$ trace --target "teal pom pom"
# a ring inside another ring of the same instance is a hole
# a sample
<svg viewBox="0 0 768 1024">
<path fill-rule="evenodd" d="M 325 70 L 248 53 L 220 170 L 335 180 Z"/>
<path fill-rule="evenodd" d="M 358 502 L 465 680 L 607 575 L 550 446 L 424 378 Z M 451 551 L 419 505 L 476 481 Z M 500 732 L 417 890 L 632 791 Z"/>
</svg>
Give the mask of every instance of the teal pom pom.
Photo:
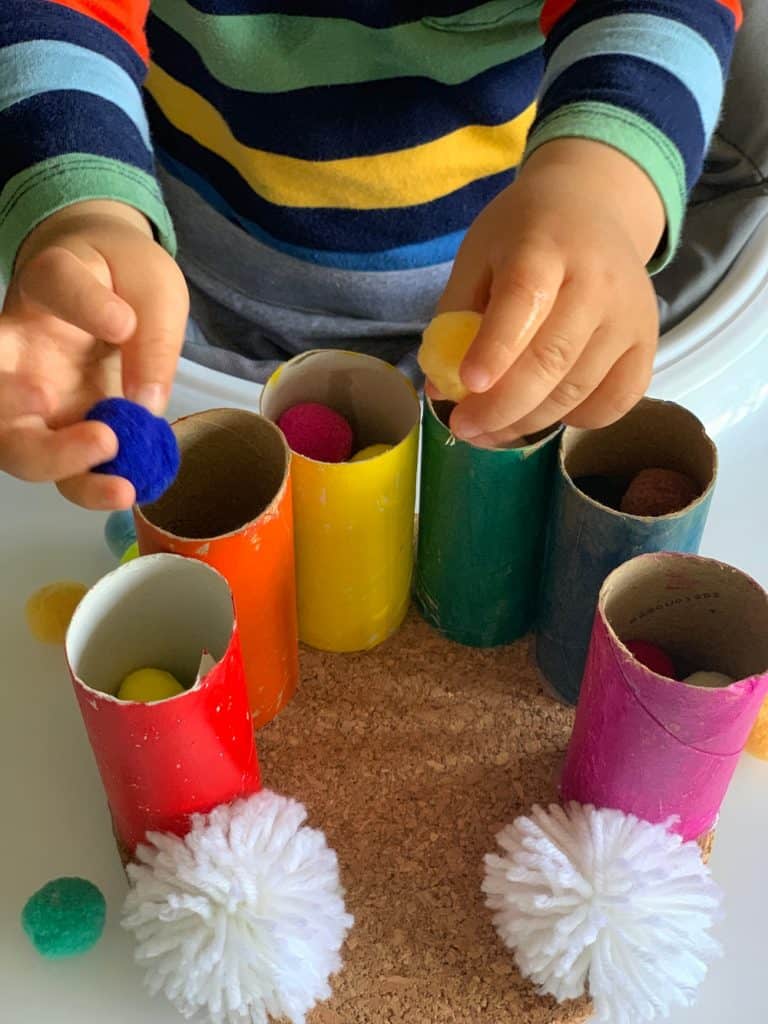
<svg viewBox="0 0 768 1024">
<path fill-rule="evenodd" d="M 22 926 L 37 951 L 47 959 L 57 959 L 81 955 L 93 947 L 102 935 L 106 917 L 106 902 L 101 892 L 93 883 L 81 878 L 60 878 L 48 883 L 28 900 L 22 912 Z"/>
<path fill-rule="evenodd" d="M 106 521 L 104 533 L 107 546 L 115 558 L 119 560 L 131 546 L 135 543 L 137 539 L 133 514 L 130 510 L 122 510 L 111 513 Z"/>
</svg>

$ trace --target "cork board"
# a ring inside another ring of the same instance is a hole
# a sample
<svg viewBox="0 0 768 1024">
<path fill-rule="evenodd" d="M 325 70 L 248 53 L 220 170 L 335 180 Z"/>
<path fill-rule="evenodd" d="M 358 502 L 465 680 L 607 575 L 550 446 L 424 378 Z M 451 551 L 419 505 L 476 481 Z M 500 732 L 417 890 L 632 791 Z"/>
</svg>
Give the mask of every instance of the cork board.
<svg viewBox="0 0 768 1024">
<path fill-rule="evenodd" d="M 533 803 L 553 800 L 558 769 L 571 731 L 573 711 L 546 697 L 528 660 L 527 643 L 484 651 L 459 646 L 440 637 L 412 612 L 399 633 L 375 651 L 350 656 L 303 650 L 298 694 L 278 718 L 257 734 L 265 785 L 303 801 L 313 825 L 323 829 L 338 854 L 348 908 L 356 920 L 344 952 L 345 968 L 334 980 L 334 998 L 311 1013 L 307 1024 L 580 1024 L 590 1015 L 587 1000 L 560 1005 L 536 995 L 533 986 L 522 979 L 494 931 L 480 891 L 483 855 L 495 848 L 495 833 Z"/>
</svg>

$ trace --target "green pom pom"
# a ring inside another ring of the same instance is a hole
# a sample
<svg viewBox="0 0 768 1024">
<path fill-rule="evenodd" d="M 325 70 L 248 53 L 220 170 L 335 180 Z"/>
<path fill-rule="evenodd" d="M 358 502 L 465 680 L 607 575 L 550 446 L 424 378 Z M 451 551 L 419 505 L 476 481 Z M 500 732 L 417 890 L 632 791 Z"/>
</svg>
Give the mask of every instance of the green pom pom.
<svg viewBox="0 0 768 1024">
<path fill-rule="evenodd" d="M 94 946 L 103 932 L 106 915 L 106 902 L 101 892 L 93 883 L 81 878 L 60 878 L 48 883 L 28 900 L 23 910 L 21 919 L 24 930 L 37 951 L 46 958 L 57 959 L 81 955 Z"/>
</svg>

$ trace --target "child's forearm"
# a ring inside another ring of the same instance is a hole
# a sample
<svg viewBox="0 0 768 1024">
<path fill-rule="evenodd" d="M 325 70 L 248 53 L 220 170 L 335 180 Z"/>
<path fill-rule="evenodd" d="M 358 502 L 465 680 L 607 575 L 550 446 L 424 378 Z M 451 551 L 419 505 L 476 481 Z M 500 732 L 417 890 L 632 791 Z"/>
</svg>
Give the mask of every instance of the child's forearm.
<svg viewBox="0 0 768 1024">
<path fill-rule="evenodd" d="M 717 120 L 737 28 L 742 20 L 740 0 L 643 0 L 643 4 L 629 4 L 622 0 L 545 0 L 540 23 L 546 39 L 544 50 L 546 64 L 536 120 L 528 140 L 528 154 L 556 140 L 588 140 L 616 149 L 644 171 L 654 183 L 664 205 L 666 228 L 663 244 L 653 258 L 650 269 L 658 271 L 673 254 L 680 237 L 688 193 L 700 174 L 704 156 Z"/>
<path fill-rule="evenodd" d="M 9 279 L 20 245 L 35 227 L 71 204 L 93 199 L 116 200 L 141 211 L 154 225 L 158 239 L 172 251 L 174 244 L 172 226 L 154 175 L 154 162 L 147 119 L 142 105 L 141 86 L 146 71 L 147 51 L 143 28 L 150 0 L 4 0 L 0 5 L 0 60 L 5 70 L 6 87 L 0 85 L 0 214 L 0 278 Z"/>
<path fill-rule="evenodd" d="M 608 211 L 623 227 L 644 263 L 648 262 L 656 252 L 665 230 L 665 213 L 663 203 L 656 187 L 644 170 L 618 150 L 598 142 L 577 138 L 556 139 L 542 146 L 533 153 L 521 170 L 519 177 L 535 176 L 537 185 L 544 189 L 555 189 L 560 194 L 570 194 L 573 203 L 582 206 L 598 208 L 604 213 Z"/>
</svg>

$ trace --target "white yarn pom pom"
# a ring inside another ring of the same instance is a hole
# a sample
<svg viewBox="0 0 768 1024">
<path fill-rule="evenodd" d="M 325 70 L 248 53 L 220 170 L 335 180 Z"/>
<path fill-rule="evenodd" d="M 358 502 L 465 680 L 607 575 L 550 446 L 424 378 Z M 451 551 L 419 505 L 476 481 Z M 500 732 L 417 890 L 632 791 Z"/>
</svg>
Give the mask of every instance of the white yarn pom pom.
<svg viewBox="0 0 768 1024">
<path fill-rule="evenodd" d="M 722 950 L 708 932 L 719 913 L 721 896 L 694 842 L 684 843 L 664 825 L 654 825 L 618 811 L 573 804 L 567 807 L 533 808 L 532 817 L 520 817 L 497 836 L 505 855 L 487 855 L 484 888 L 497 930 L 505 945 L 514 950 L 518 969 L 544 992 L 560 1000 L 575 998 L 588 991 L 594 1003 L 595 1021 L 613 1024 L 635 1024 L 668 1015 L 672 1005 L 690 1005 L 711 961 Z"/>
<path fill-rule="evenodd" d="M 124 906 L 123 926 L 136 935 L 136 961 L 147 967 L 146 982 L 152 994 L 162 991 L 186 1018 L 204 1009 L 214 1024 L 265 1024 L 269 1016 L 301 1024 L 315 1003 L 330 996 L 329 976 L 341 968 L 340 949 L 353 920 L 345 911 L 336 855 L 327 845 L 323 833 L 303 826 L 307 813 L 301 804 L 264 790 L 246 800 L 216 808 L 210 815 L 194 815 L 191 830 L 183 839 L 169 834 L 150 833 L 147 844 L 137 850 L 138 863 L 128 866 L 131 887 Z"/>
</svg>

